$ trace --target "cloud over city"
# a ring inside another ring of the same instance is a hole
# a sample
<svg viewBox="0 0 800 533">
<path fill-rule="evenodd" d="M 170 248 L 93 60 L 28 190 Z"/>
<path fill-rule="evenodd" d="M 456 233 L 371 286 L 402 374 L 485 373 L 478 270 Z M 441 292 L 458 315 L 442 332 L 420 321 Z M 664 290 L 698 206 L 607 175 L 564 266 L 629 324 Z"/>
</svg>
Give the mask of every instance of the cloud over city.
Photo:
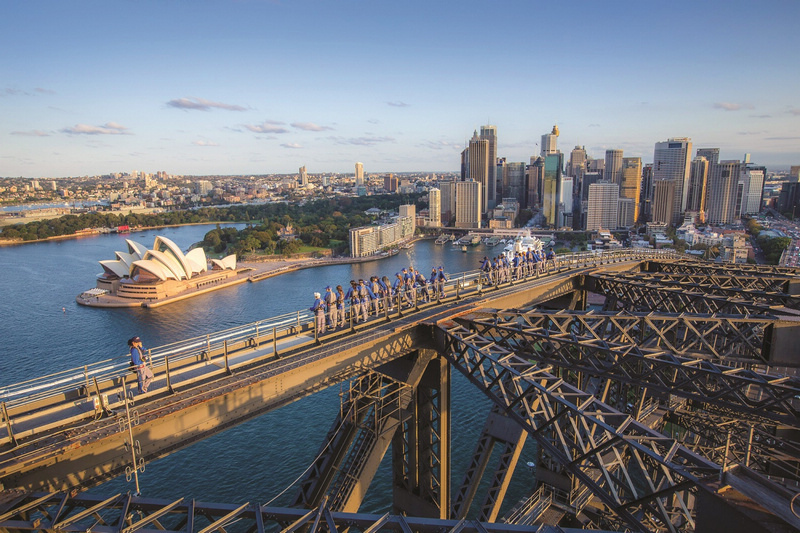
<svg viewBox="0 0 800 533">
<path fill-rule="evenodd" d="M 70 127 L 63 128 L 60 132 L 72 135 L 129 135 L 128 128 L 125 127 L 115 122 L 109 122 L 104 125 L 98 126 L 84 124 L 80 124 Z"/>
<path fill-rule="evenodd" d="M 218 143 L 212 142 L 214 141 L 202 140 L 197 140 L 192 142 L 193 145 L 199 146 L 210 147 L 214 147 L 219 146 Z"/>
<path fill-rule="evenodd" d="M 354 137 L 350 138 L 340 137 L 330 137 L 331 140 L 338 144 L 348 145 L 371 146 L 382 143 L 392 143 L 396 142 L 394 138 L 390 137 Z"/>
<path fill-rule="evenodd" d="M 278 121 L 266 120 L 259 124 L 246 124 L 242 126 L 248 130 L 255 133 L 264 134 L 280 134 L 287 133 L 290 131 L 283 127 L 284 123 Z"/>
<path fill-rule="evenodd" d="M 279 146 L 281 146 L 288 149 L 299 149 L 303 148 L 303 146 L 297 143 L 284 143 Z"/>
<path fill-rule="evenodd" d="M 717 109 L 721 109 L 727 111 L 737 111 L 743 109 L 753 109 L 753 106 L 749 104 L 744 104 L 729 102 L 716 102 L 713 107 Z"/>
<path fill-rule="evenodd" d="M 174 99 L 167 102 L 167 105 L 178 109 L 189 110 L 195 110 L 208 111 L 212 109 L 220 109 L 232 111 L 245 111 L 244 107 L 238 105 L 222 103 L 194 97 L 183 97 L 185 98 Z"/>
<path fill-rule="evenodd" d="M 40 130 L 29 130 L 27 131 L 13 131 L 9 133 L 12 135 L 21 136 L 40 137 L 44 137 L 52 135 L 48 132 Z"/>
<path fill-rule="evenodd" d="M 411 105 L 401 101 L 389 101 L 391 102 L 387 102 L 387 105 L 394 107 L 408 107 Z"/>
<path fill-rule="evenodd" d="M 317 132 L 329 130 L 333 130 L 333 128 L 326 126 L 321 126 L 311 122 L 296 122 L 289 124 L 294 128 L 299 129 L 305 131 L 312 131 Z"/>
</svg>

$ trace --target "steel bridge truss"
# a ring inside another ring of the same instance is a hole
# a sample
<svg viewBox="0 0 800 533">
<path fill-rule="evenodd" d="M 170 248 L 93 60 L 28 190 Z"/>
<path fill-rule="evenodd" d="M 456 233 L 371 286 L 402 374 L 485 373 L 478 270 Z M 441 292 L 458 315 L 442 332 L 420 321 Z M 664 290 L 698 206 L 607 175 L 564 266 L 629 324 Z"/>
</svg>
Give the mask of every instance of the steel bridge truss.
<svg viewBox="0 0 800 533">
<path fill-rule="evenodd" d="M 677 260 L 670 261 L 648 260 L 645 267 L 648 272 L 658 272 L 680 274 L 691 274 L 704 273 L 710 276 L 733 277 L 757 277 L 780 278 L 786 281 L 795 280 L 800 272 L 797 268 L 785 267 L 770 265 L 756 265 L 737 263 L 714 263 L 705 261 Z"/>
<path fill-rule="evenodd" d="M 605 310 L 616 310 L 623 308 L 629 311 L 705 314 L 742 315 L 773 315 L 777 312 L 800 309 L 800 298 L 782 293 L 770 293 L 692 284 L 673 284 L 662 282 L 658 277 L 646 274 L 608 273 L 594 273 L 586 276 L 586 289 L 606 297 Z"/>
<path fill-rule="evenodd" d="M 516 420 L 539 444 L 552 457 L 602 501 L 627 527 L 637 530 L 680 531 L 694 529 L 693 496 L 702 478 L 719 474 L 720 466 L 687 449 L 675 440 L 658 433 L 628 414 L 618 411 L 542 367 L 523 358 L 491 338 L 486 338 L 458 324 L 446 323 L 436 329 L 443 352 L 453 365 L 486 394 L 508 416 Z M 619 523 L 608 526 L 622 527 Z"/>
<path fill-rule="evenodd" d="M 712 360 L 688 356 L 658 347 L 651 348 L 640 345 L 635 327 L 646 324 L 642 333 L 652 340 L 666 342 L 663 325 L 671 326 L 666 331 L 679 331 L 678 323 L 692 335 L 684 335 L 695 348 L 707 349 L 698 339 L 689 337 L 711 327 L 708 319 L 700 319 L 695 327 L 694 316 L 671 317 L 631 315 L 627 313 L 603 314 L 569 311 L 555 312 L 496 312 L 491 318 L 457 319 L 471 330 L 521 357 L 542 365 L 552 365 L 569 370 L 646 388 L 651 391 L 680 396 L 701 403 L 709 403 L 757 418 L 764 418 L 794 426 L 800 421 L 800 412 L 794 405 L 795 396 L 800 396 L 800 378 L 782 375 L 774 375 L 746 368 L 725 366 Z M 756 319 L 751 324 L 764 324 Z"/>
<path fill-rule="evenodd" d="M 530 533 L 530 527 L 517 526 L 513 524 L 480 522 L 469 520 L 447 520 L 387 514 L 381 515 L 336 512 L 327 507 L 327 498 L 312 509 L 271 507 L 257 504 L 213 504 L 181 499 L 171 501 L 120 494 L 108 498 L 73 492 L 65 493 L 36 493 L 19 496 L 0 506 L 0 530 L 11 530 L 112 533 L 133 533 L 137 531 L 162 531 L 167 533 L 192 532 L 208 533 L 216 531 L 224 532 L 235 524 L 235 530 L 259 533 L 268 532 L 339 533 L 352 532 L 375 533 L 379 531 L 389 531 L 403 533 Z M 543 533 L 558 533 L 560 528 L 545 528 L 538 530 Z"/>
</svg>

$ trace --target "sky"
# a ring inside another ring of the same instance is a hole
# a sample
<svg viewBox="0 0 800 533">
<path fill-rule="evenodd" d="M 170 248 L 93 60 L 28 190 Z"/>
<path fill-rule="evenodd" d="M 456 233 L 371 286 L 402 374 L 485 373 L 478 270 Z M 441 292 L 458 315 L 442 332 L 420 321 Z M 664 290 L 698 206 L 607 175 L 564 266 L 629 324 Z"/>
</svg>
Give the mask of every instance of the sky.
<svg viewBox="0 0 800 533">
<path fill-rule="evenodd" d="M 584 145 L 590 157 L 603 158 L 606 149 L 623 149 L 624 155 L 652 161 L 654 143 L 673 137 L 691 137 L 694 147 L 719 147 L 721 159 L 740 159 L 749 152 L 753 161 L 775 171 L 800 162 L 800 1 L 774 1 L 505 1 L 205 0 L 117 1 L 7 0 L 0 9 L 0 176 L 42 178 L 140 171 L 188 175 L 221 175 L 295 173 L 304 164 L 310 173 L 353 172 L 356 161 L 363 161 L 365 172 L 458 171 L 461 151 L 475 130 L 488 123 L 498 127 L 498 157 L 525 162 L 538 153 L 541 135 L 559 125 L 559 148 L 568 155 L 575 145 Z"/>
</svg>

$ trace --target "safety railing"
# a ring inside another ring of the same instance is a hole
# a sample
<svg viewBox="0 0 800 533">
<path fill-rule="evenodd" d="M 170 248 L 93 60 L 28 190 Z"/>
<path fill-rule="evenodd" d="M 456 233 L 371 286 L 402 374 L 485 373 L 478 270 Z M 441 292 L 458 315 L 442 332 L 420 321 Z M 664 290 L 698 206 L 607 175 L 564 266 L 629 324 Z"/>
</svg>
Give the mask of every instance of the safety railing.
<svg viewBox="0 0 800 533">
<path fill-rule="evenodd" d="M 169 368 L 221 355 L 225 357 L 226 368 L 229 348 L 257 347 L 272 338 L 274 344 L 278 337 L 310 335 L 319 341 L 315 326 L 315 317 L 311 311 L 302 310 L 146 350 L 152 367 L 165 367 L 169 380 Z M 0 388 L 0 402 L 4 412 L 12 412 L 5 420 L 7 425 L 19 408 L 81 389 L 86 397 L 98 382 L 123 379 L 131 375 L 130 355 L 115 357 L 9 385 Z M 545 275 L 580 268 L 605 265 L 619 262 L 652 259 L 674 259 L 682 257 L 671 250 L 623 249 L 617 250 L 569 253 L 560 255 L 543 270 L 535 269 L 521 273 L 509 269 L 506 281 L 511 284 L 538 278 Z M 401 291 L 392 295 L 395 311 L 399 316 L 418 311 L 421 304 L 457 300 L 467 295 L 483 291 L 490 282 L 487 272 L 475 270 L 451 275 L 444 285 L 444 299 L 436 283 Z M 351 330 L 356 326 L 358 309 L 354 309 L 349 302 L 345 302 L 345 316 Z M 378 310 L 370 309 L 371 319 L 389 316 L 389 303 L 384 300 Z"/>
</svg>

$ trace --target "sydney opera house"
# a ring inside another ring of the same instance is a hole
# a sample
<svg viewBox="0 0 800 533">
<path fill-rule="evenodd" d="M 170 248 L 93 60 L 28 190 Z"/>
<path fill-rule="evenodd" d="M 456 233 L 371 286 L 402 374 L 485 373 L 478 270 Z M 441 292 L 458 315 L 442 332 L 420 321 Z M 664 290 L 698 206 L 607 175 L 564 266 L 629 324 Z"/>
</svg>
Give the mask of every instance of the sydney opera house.
<svg viewBox="0 0 800 533">
<path fill-rule="evenodd" d="M 164 236 L 157 236 L 152 249 L 146 249 L 143 245 L 127 238 L 128 252 L 115 251 L 116 259 L 100 261 L 103 271 L 97 279 L 97 288 L 91 291 L 94 296 L 106 295 L 139 300 L 149 300 L 173 297 L 190 290 L 208 288 L 220 283 L 237 274 L 235 254 L 221 259 L 211 259 L 210 265 L 202 248 L 196 248 L 184 254 L 174 242 Z"/>
</svg>

